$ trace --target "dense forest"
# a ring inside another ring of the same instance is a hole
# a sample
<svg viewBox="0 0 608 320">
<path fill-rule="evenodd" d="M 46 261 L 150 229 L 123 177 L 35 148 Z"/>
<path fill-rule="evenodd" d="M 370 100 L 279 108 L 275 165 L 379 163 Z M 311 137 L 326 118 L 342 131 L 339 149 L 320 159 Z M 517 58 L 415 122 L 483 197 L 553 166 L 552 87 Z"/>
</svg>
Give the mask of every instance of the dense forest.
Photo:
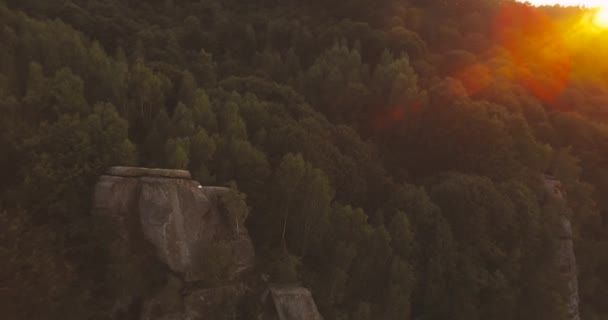
<svg viewBox="0 0 608 320">
<path fill-rule="evenodd" d="M 310 288 L 325 319 L 494 319 L 567 320 L 560 280 L 551 266 L 555 253 L 552 230 L 558 215 L 566 211 L 573 223 L 578 264 L 581 317 L 585 320 L 608 319 L 608 196 L 608 31 L 589 24 L 588 12 L 579 8 L 536 7 L 507 0 L 346 0 L 342 1 L 214 0 L 0 0 L 0 308 L 3 319 L 107 319 L 113 295 L 125 290 L 138 290 L 144 296 L 155 280 L 129 274 L 129 263 L 114 260 L 109 240 L 113 231 L 90 213 L 93 186 L 100 173 L 113 164 L 188 169 L 202 185 L 235 185 L 246 195 L 251 211 L 247 222 L 258 255 L 257 272 L 270 275 L 275 281 L 300 283 Z M 542 179 L 546 173 L 560 179 L 566 192 L 567 204 L 545 202 Z M 250 320 L 247 307 L 239 315 Z"/>
</svg>

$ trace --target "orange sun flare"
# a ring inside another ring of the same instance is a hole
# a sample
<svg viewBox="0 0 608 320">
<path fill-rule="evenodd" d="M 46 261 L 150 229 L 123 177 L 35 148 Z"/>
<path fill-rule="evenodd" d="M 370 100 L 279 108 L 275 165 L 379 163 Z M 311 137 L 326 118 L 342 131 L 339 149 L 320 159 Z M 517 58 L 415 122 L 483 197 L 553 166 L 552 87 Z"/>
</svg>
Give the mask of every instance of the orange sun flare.
<svg viewBox="0 0 608 320">
<path fill-rule="evenodd" d="M 598 26 L 604 28 L 608 28 L 608 7 L 601 7 L 596 14 L 594 18 L 594 23 Z"/>
</svg>

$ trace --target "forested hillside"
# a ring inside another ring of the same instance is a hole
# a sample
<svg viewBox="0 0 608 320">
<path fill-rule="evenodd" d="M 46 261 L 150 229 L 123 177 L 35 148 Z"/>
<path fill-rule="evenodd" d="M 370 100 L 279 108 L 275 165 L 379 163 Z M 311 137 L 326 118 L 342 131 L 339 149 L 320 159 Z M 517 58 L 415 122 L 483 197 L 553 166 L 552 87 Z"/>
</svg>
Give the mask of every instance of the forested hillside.
<svg viewBox="0 0 608 320">
<path fill-rule="evenodd" d="M 154 274 L 133 276 L 127 263 L 114 259 L 109 242 L 113 231 L 90 213 L 93 185 L 107 166 L 122 165 L 188 169 L 204 185 L 237 185 L 251 208 L 248 222 L 258 258 L 256 273 L 269 275 L 274 282 L 298 282 L 310 288 L 325 319 L 566 320 L 563 284 L 552 267 L 556 252 L 552 231 L 560 213 L 567 212 L 573 224 L 579 276 L 581 317 L 585 320 L 608 319 L 608 196 L 608 31 L 590 26 L 584 10 L 569 8 L 536 8 L 507 0 L 346 0 L 342 1 L 212 0 L 0 0 L 0 316 L 4 319 L 107 319 L 116 293 L 133 289 L 145 296 L 155 284 Z M 568 205 L 545 201 L 542 178 L 546 174 L 556 176 L 564 186 Z M 250 319 L 255 306 L 246 305 L 238 311 L 242 319 Z"/>
</svg>

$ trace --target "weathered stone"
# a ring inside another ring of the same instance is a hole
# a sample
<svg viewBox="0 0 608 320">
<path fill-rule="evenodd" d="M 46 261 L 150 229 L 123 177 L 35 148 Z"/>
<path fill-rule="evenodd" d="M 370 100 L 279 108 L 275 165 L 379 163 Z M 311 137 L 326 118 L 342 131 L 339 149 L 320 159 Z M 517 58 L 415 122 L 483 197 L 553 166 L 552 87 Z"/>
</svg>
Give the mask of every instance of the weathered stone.
<svg viewBox="0 0 608 320">
<path fill-rule="evenodd" d="M 146 301 L 143 310 L 141 320 L 195 320 L 214 319 L 217 313 L 222 313 L 225 317 L 227 312 L 236 312 L 236 308 L 245 292 L 245 286 L 241 284 L 223 286 L 221 287 L 197 289 L 184 293 L 181 284 L 174 280 L 170 280 L 165 287 L 154 296 Z"/>
<path fill-rule="evenodd" d="M 123 241 L 128 241 L 133 232 L 129 232 L 130 227 L 139 219 L 136 214 L 130 214 L 137 211 L 137 198 L 131 195 L 138 193 L 138 179 L 134 178 L 128 178 L 109 176 L 101 176 L 95 187 L 95 193 L 93 207 L 93 213 L 109 217 L 114 223 L 115 230 Z"/>
<path fill-rule="evenodd" d="M 191 180 L 183 180 L 145 177 L 140 179 L 140 189 L 138 209 L 144 236 L 149 242 L 153 244 L 159 258 L 174 271 L 188 275 L 192 274 L 191 270 L 197 268 L 192 259 L 193 252 L 201 241 L 210 241 L 223 231 L 221 217 L 218 216 L 216 211 L 212 210 L 213 206 L 201 191 L 197 187 L 198 183 Z"/>
<path fill-rule="evenodd" d="M 570 220 L 565 216 L 561 216 L 560 219 L 559 224 L 557 227 L 557 237 L 560 239 L 568 239 L 572 240 L 573 239 L 573 235 L 572 226 Z"/>
<path fill-rule="evenodd" d="M 101 176 L 95 188 L 93 213 L 109 217 L 119 234 L 117 249 L 123 257 L 143 254 L 152 261 L 157 260 L 169 269 L 167 282 L 148 296 L 142 297 L 126 292 L 116 299 L 114 315 L 129 312 L 131 318 L 138 318 L 142 320 L 186 320 L 213 319 L 216 312 L 233 311 L 246 291 L 242 278 L 253 266 L 255 257 L 253 246 L 246 227 L 235 227 L 228 218 L 236 216 L 223 201 L 223 197 L 230 189 L 222 187 L 204 187 L 190 178 L 190 173 L 182 170 L 150 169 L 145 168 L 113 167 L 108 170 L 106 175 Z M 308 290 L 296 287 L 274 287 L 269 290 L 276 313 L 283 320 L 315 320 L 322 319 Z M 210 261 L 202 248 L 217 246 L 221 244 L 230 257 L 231 273 L 226 281 L 229 285 L 212 288 L 201 287 L 206 283 L 205 267 Z M 139 310 L 133 315 L 130 310 Z"/>
<path fill-rule="evenodd" d="M 220 208 L 221 196 L 231 189 L 216 187 L 202 187 L 198 182 L 191 179 L 188 171 L 176 170 L 118 167 L 109 168 L 107 175 L 101 176 L 95 187 L 93 206 L 93 214 L 109 217 L 114 224 L 119 235 L 118 246 L 121 255 L 127 257 L 132 254 L 141 255 L 146 251 L 172 271 L 168 274 L 169 280 L 165 287 L 155 294 L 142 300 L 140 319 L 149 320 L 171 320 L 204 319 L 204 310 L 211 309 L 211 304 L 202 309 L 196 297 L 205 297 L 206 301 L 227 300 L 239 301 L 241 291 L 232 291 L 209 289 L 185 296 L 181 292 L 186 287 L 190 287 L 205 278 L 201 266 L 208 262 L 199 250 L 203 246 L 220 242 L 226 244 L 232 257 L 234 274 L 229 277 L 237 283 L 240 275 L 252 267 L 255 257 L 252 243 L 246 229 L 242 227 L 239 233 L 235 233 Z M 123 312 L 131 304 L 137 303 L 138 298 L 127 293 L 117 298 L 115 313 Z"/>
<path fill-rule="evenodd" d="M 168 280 L 164 287 L 153 296 L 144 301 L 142 313 L 140 317 L 141 320 L 184 320 L 189 319 L 186 314 L 183 300 L 181 296 L 181 289 L 183 285 L 182 281 L 175 276 L 169 275 Z"/>
<path fill-rule="evenodd" d="M 559 223 L 555 229 L 555 238 L 557 249 L 554 265 L 566 285 L 566 290 L 565 295 L 567 299 L 567 309 L 570 320 L 580 320 L 579 305 L 578 278 L 578 274 L 574 249 L 572 226 L 566 212 L 561 212 L 559 218 Z M 562 203 L 566 200 L 564 191 L 560 181 L 553 177 L 549 176 L 545 176 L 544 180 L 545 188 L 549 196 Z"/>
<path fill-rule="evenodd" d="M 280 320 L 321 320 L 323 319 L 318 310 L 309 290 L 305 288 L 294 286 L 271 286 L 264 295 L 263 300 L 267 300 L 271 297 L 276 313 L 276 317 Z M 265 318 L 273 318 L 273 315 L 266 315 Z"/>
<path fill-rule="evenodd" d="M 224 313 L 227 310 L 235 311 L 239 302 L 239 298 L 243 296 L 245 291 L 245 286 L 238 284 L 240 285 L 231 285 L 213 288 L 200 289 L 191 291 L 184 299 L 185 309 L 185 313 L 189 315 L 194 319 L 211 319 L 211 317 L 204 317 L 207 315 L 213 315 L 217 311 L 218 305 Z"/>
<path fill-rule="evenodd" d="M 551 195 L 560 199 L 564 199 L 564 193 L 563 188 L 561 183 L 558 179 L 554 177 L 549 175 L 545 175 L 544 178 L 544 183 L 546 191 Z"/>
<path fill-rule="evenodd" d="M 573 239 L 566 239 L 562 238 L 557 240 L 557 252 L 555 264 L 557 267 L 561 277 L 566 285 L 567 290 L 566 294 L 567 300 L 567 308 L 570 320 L 580 320 L 579 309 L 579 300 L 576 259 L 574 254 Z"/>
<path fill-rule="evenodd" d="M 233 243 L 232 248 L 232 254 L 235 259 L 235 275 L 241 275 L 248 271 L 252 269 L 255 258 L 253 245 L 248 234 L 247 229 L 241 228 L 237 238 Z"/>
<path fill-rule="evenodd" d="M 236 238 L 217 207 L 220 195 L 230 190 L 226 188 L 201 188 L 199 182 L 189 179 L 190 175 L 187 171 L 120 167 L 114 167 L 109 170 L 112 175 L 106 175 L 101 177 L 95 189 L 94 208 L 95 213 L 109 216 L 115 221 L 121 237 L 127 239 L 133 232 L 133 224 L 140 228 L 145 240 L 151 244 L 157 257 L 173 271 L 184 275 L 186 281 L 197 281 L 195 270 L 200 268 L 192 258 L 193 251 L 198 249 L 201 243 L 207 243 L 219 240 L 223 240 L 234 244 L 233 252 L 241 267 L 253 265 L 253 247 L 246 230 Z"/>
</svg>

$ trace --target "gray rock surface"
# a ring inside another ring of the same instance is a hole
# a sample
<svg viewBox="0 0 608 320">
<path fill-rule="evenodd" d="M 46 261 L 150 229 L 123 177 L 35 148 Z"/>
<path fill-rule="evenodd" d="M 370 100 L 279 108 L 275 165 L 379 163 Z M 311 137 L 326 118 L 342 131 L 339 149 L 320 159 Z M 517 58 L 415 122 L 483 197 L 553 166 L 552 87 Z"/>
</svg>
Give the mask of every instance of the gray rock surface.
<svg viewBox="0 0 608 320">
<path fill-rule="evenodd" d="M 116 167 L 107 172 L 114 174 L 125 174 L 125 176 L 105 175 L 101 177 L 95 188 L 94 213 L 108 215 L 117 223 L 121 236 L 126 239 L 132 234 L 134 224 L 138 223 L 144 238 L 153 246 L 156 256 L 173 271 L 184 275 L 188 281 L 200 280 L 191 277 L 199 267 L 192 258 L 194 252 L 202 243 L 220 240 L 233 241 L 238 248 L 254 249 L 247 234 L 238 238 L 233 237 L 217 206 L 221 193 L 214 191 L 210 200 L 198 182 L 190 179 L 175 178 L 181 176 L 190 176 L 189 172 L 178 171 L 174 175 L 168 170 Z M 239 259 L 243 265 L 252 266 L 253 252 L 243 252 L 235 248 L 235 252 L 245 253 Z M 215 188 L 224 192 L 229 190 L 224 188 Z M 249 261 L 242 261 L 245 256 Z"/>
<path fill-rule="evenodd" d="M 146 298 L 143 302 L 141 319 L 149 320 L 172 319 L 205 319 L 201 314 L 215 301 L 238 300 L 242 290 L 216 290 L 212 288 L 203 288 L 183 293 L 185 287 L 196 287 L 198 282 L 205 279 L 206 264 L 216 262 L 212 261 L 201 252 L 201 248 L 221 242 L 226 247 L 233 262 L 231 280 L 238 282 L 238 278 L 252 268 L 255 257 L 252 242 L 245 227 L 241 227 L 238 233 L 233 231 L 225 216 L 225 207 L 221 205 L 222 197 L 230 189 L 218 187 L 203 187 L 197 182 L 192 180 L 189 171 L 176 170 L 118 167 L 109 168 L 105 175 L 101 176 L 95 187 L 93 213 L 109 217 L 117 229 L 124 255 L 139 254 L 128 250 L 144 250 L 171 270 L 167 284 L 155 296 Z M 128 296 L 116 298 L 122 301 L 135 300 Z M 216 296 L 221 294 L 221 299 Z"/>
<path fill-rule="evenodd" d="M 566 212 L 561 212 L 559 219 L 559 225 L 556 227 L 555 238 L 557 250 L 555 265 L 566 285 L 567 309 L 570 320 L 580 320 L 579 303 L 578 275 L 575 252 L 574 253 L 573 233 L 571 223 Z M 553 200 L 564 203 L 565 199 L 565 194 L 560 181 L 553 177 L 545 176 L 544 180 L 546 192 Z"/>
<path fill-rule="evenodd" d="M 243 280 L 253 266 L 255 257 L 253 245 L 243 221 L 228 221 L 239 216 L 231 212 L 224 196 L 231 190 L 223 187 L 204 187 L 192 179 L 189 171 L 124 167 L 112 167 L 100 178 L 95 187 L 93 213 L 110 218 L 118 234 L 116 249 L 122 257 L 141 256 L 150 257 L 151 261 L 160 263 L 166 280 L 153 292 L 149 292 L 143 297 L 127 292 L 117 298 L 111 318 L 129 311 L 137 303 L 139 312 L 129 317 L 144 320 L 185 320 L 216 319 L 219 311 L 225 319 L 236 315 L 225 315 L 226 310 L 233 310 L 248 289 Z M 275 287 L 269 289 L 266 295 L 271 297 L 275 317 L 285 320 L 322 320 L 309 290 L 298 287 Z M 206 272 L 217 269 L 219 263 L 225 263 L 222 267 L 228 270 L 228 275 L 221 284 L 211 285 Z M 144 265 L 135 270 L 144 274 L 150 271 Z M 218 261 L 218 252 L 229 260 Z M 210 247 L 220 251 L 207 251 Z"/>
<path fill-rule="evenodd" d="M 217 211 L 213 209 L 213 205 L 201 190 L 197 188 L 199 184 L 195 181 L 149 177 L 143 177 L 139 179 L 140 187 L 137 207 L 144 237 L 154 246 L 158 258 L 166 264 L 175 272 L 186 274 L 187 280 L 194 281 L 199 279 L 191 279 L 192 271 L 199 268 L 192 257 L 199 244 L 203 242 L 211 242 L 215 237 L 220 237 L 225 228 L 222 223 L 221 217 Z"/>
<path fill-rule="evenodd" d="M 309 290 L 308 289 L 296 286 L 271 286 L 268 290 L 263 298 L 265 300 L 271 299 L 276 313 L 276 318 L 280 320 L 321 320 L 323 319 L 317 308 L 313 298 Z M 267 315 L 266 318 L 275 318 L 271 315 Z"/>
<path fill-rule="evenodd" d="M 230 305 L 234 306 L 239 302 L 234 298 L 244 295 L 245 291 L 245 286 L 241 284 L 230 285 L 219 287 L 194 290 L 185 297 L 186 314 L 190 315 L 194 319 L 213 319 L 213 317 L 216 313 L 217 306 L 223 306 Z"/>
</svg>

